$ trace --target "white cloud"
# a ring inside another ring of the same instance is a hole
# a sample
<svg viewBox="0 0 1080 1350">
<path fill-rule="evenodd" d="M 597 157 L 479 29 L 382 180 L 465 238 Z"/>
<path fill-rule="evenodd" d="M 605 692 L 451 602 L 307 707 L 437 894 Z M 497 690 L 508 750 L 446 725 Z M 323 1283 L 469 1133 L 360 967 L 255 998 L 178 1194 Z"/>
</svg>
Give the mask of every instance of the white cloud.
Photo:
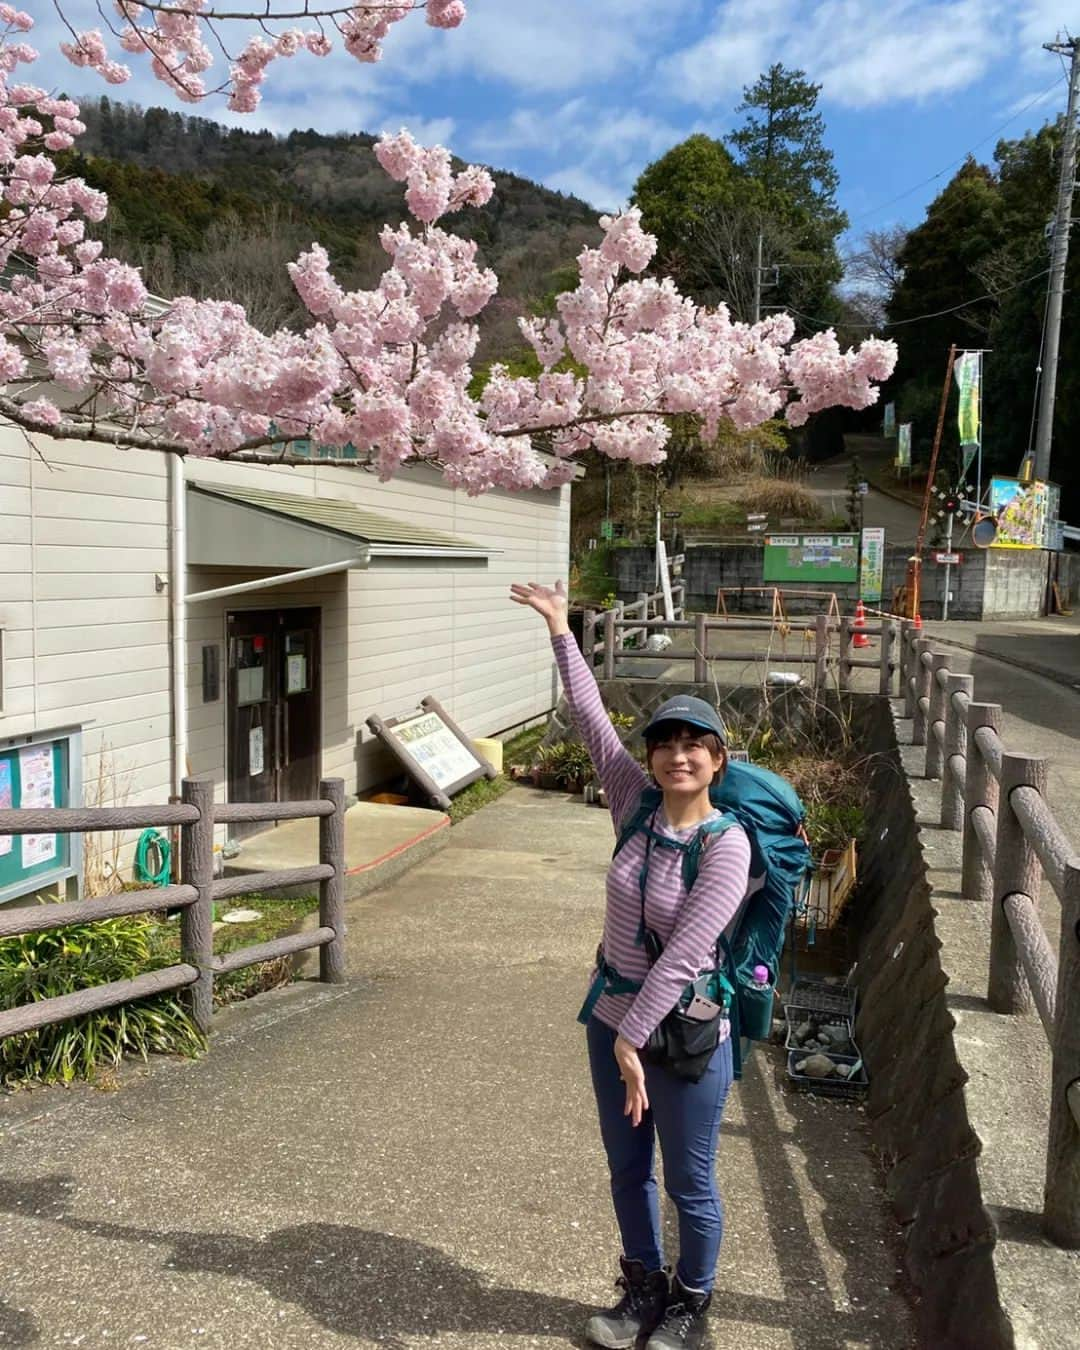
<svg viewBox="0 0 1080 1350">
<path fill-rule="evenodd" d="M 823 85 L 823 100 L 854 108 L 925 98 L 959 90 L 979 79 L 1001 55 L 1005 0 L 904 0 L 883 6 L 879 0 L 818 0 L 796 4 L 794 0 L 730 0 L 720 8 L 710 31 L 687 48 L 668 57 L 661 68 L 674 96 L 708 107 L 729 105 L 738 92 L 775 61 L 806 70 L 810 78 Z"/>
<path fill-rule="evenodd" d="M 598 210 L 612 212 L 621 209 L 627 202 L 632 181 L 617 182 L 605 179 L 597 174 L 588 165 L 576 165 L 545 175 L 545 186 L 580 198 Z"/>
</svg>

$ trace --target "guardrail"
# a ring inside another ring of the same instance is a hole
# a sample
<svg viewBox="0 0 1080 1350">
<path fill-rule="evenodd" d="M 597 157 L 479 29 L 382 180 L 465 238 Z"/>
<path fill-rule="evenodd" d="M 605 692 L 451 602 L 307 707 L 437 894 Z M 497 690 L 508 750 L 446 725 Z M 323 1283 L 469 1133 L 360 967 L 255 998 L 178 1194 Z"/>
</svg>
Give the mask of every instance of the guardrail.
<svg viewBox="0 0 1080 1350">
<path fill-rule="evenodd" d="M 634 636 L 640 636 L 646 632 L 644 625 L 658 616 L 664 602 L 663 591 L 650 593 L 641 591 L 636 601 L 628 603 L 617 601 L 612 609 L 599 611 L 587 609 L 584 617 L 582 649 L 587 659 L 593 659 L 604 651 L 605 638 L 597 642 L 596 629 L 604 624 L 606 615 L 614 614 L 620 623 L 626 622 L 626 627 L 618 629 L 616 637 L 619 651 L 624 650 L 627 639 Z M 672 584 L 671 591 L 674 615 L 677 620 L 685 617 L 685 582 L 677 581 Z M 672 561 L 681 561 L 681 555 Z"/>
<path fill-rule="evenodd" d="M 803 622 L 762 618 L 719 619 L 701 612 L 688 619 L 668 620 L 662 617 L 629 620 L 618 606 L 597 614 L 590 611 L 586 616 L 583 647 L 586 658 L 600 656 L 603 679 L 614 679 L 616 662 L 639 659 L 694 662 L 693 682 L 707 682 L 709 662 L 718 660 L 745 663 L 771 660 L 813 667 L 813 687 L 824 688 L 831 668 L 837 669 L 839 690 L 850 691 L 852 670 L 863 668 L 879 670 L 879 694 L 891 694 L 894 674 L 900 665 L 895 651 L 899 635 L 899 623 L 888 615 L 876 623 L 856 627 L 856 620 L 844 616 L 838 624 L 823 613 Z M 812 649 L 796 654 L 710 648 L 709 633 L 762 632 L 803 633 Z M 645 649 L 629 649 L 624 645 L 629 632 L 693 633 L 691 652 L 668 651 L 661 654 Z M 881 639 L 878 655 L 871 657 L 853 656 L 852 640 L 857 633 Z M 602 627 L 603 639 L 595 642 L 596 627 Z"/>
<path fill-rule="evenodd" d="M 918 637 L 912 620 L 902 624 L 901 679 L 906 715 L 913 721 L 912 744 L 925 747 L 925 778 L 941 781 L 941 828 L 963 831 L 962 892 L 967 898 L 992 904 L 987 1003 L 993 1011 L 1011 1015 L 1037 1010 L 1052 1049 L 1053 1065 L 1047 1148 L 1043 1227 L 1050 1240 L 1063 1247 L 1080 1248 L 1080 858 L 1046 802 L 1047 762 L 1043 758 L 1010 752 L 1001 741 L 1002 706 L 974 701 L 973 677 L 949 670 L 950 654 L 935 650 L 931 639 Z M 1045 877 L 1061 903 L 1061 937 L 1055 954 L 1038 915 L 1038 896 Z"/>
<path fill-rule="evenodd" d="M 204 1032 L 209 1030 L 213 1012 L 214 977 L 262 961 L 319 947 L 321 980 L 336 984 L 345 980 L 344 933 L 344 780 L 324 778 L 319 785 L 320 800 L 304 802 L 214 804 L 211 779 L 184 779 L 180 804 L 123 808 L 55 808 L 0 810 L 0 835 L 128 830 L 157 826 L 180 827 L 180 884 L 117 893 L 94 899 L 0 910 L 0 938 L 113 917 L 181 908 L 181 958 L 178 963 L 145 974 L 0 1011 L 0 1037 L 21 1033 L 73 1017 L 175 989 L 186 989 L 193 1018 Z M 319 885 L 319 927 L 215 956 L 212 943 L 212 906 L 216 900 L 298 884 Z M 319 819 L 319 862 L 308 867 L 213 878 L 213 840 L 215 823 L 266 821 L 315 817 Z"/>
</svg>

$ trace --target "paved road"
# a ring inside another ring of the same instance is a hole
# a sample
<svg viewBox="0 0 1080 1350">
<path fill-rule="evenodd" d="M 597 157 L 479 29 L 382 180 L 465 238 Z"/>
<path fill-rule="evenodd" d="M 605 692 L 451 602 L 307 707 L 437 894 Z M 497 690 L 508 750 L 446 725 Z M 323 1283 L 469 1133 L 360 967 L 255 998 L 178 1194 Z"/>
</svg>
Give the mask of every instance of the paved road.
<svg viewBox="0 0 1080 1350">
<path fill-rule="evenodd" d="M 873 461 L 889 460 L 891 452 L 876 438 L 847 437 L 848 454 L 820 463 L 815 470 L 807 475 L 804 485 L 819 499 L 826 518 L 847 517 L 848 497 L 847 481 L 850 470 L 850 453 L 857 453 L 864 468 Z M 914 544 L 918 533 L 919 513 L 917 509 L 873 488 L 863 502 L 863 522 L 866 527 L 884 526 L 889 544 Z"/>
<path fill-rule="evenodd" d="M 296 986 L 225 1015 L 210 1056 L 199 1062 L 135 1072 L 116 1093 L 43 1091 L 4 1103 L 0 1197 L 0 1346 L 244 1350 L 447 1347 L 460 1350 L 583 1346 L 580 1331 L 590 1306 L 612 1302 L 617 1246 L 576 1014 L 600 924 L 603 877 L 613 838 L 606 813 L 562 796 L 517 789 L 452 830 L 451 844 L 392 885 L 350 904 L 350 985 L 321 993 Z M 758 1052 L 728 1107 L 718 1160 L 728 1220 L 711 1346 L 776 1350 L 901 1350 L 911 1344 L 911 1319 L 898 1290 L 895 1229 L 886 1213 L 860 1107 L 790 1094 L 784 1084 L 780 1049 Z"/>
</svg>

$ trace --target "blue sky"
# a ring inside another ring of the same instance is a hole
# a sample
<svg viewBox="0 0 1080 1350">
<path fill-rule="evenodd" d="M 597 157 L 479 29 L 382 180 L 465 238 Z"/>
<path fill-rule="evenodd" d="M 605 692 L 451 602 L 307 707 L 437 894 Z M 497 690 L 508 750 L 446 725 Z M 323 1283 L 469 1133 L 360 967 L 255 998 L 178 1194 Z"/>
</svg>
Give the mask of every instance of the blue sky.
<svg viewBox="0 0 1080 1350">
<path fill-rule="evenodd" d="M 695 130 L 721 137 L 734 126 L 742 88 L 774 61 L 801 68 L 823 87 L 819 102 L 840 176 L 839 202 L 852 219 L 852 236 L 893 223 L 914 224 L 969 150 L 988 161 L 999 136 L 1016 137 L 1064 108 L 1067 84 L 1061 60 L 1041 49 L 1063 29 L 1080 30 L 1080 0 L 666 0 L 469 0 L 469 20 L 454 33 L 435 32 L 417 16 L 395 26 L 380 65 L 360 65 L 341 52 L 323 61 L 303 55 L 272 67 L 259 113 L 249 118 L 230 117 L 218 99 L 194 109 L 172 104 L 141 61 L 132 60 L 133 82 L 114 89 L 89 72 L 75 71 L 56 50 L 59 24 L 43 0 L 28 7 L 43 13 L 31 39 L 43 54 L 35 78 L 77 95 L 98 94 L 172 106 L 234 123 L 280 131 L 311 127 L 323 132 L 395 129 L 406 124 L 420 140 L 439 140 L 465 159 L 510 169 L 609 209 L 622 205 L 642 167 Z M 60 0 L 76 28 L 100 24 L 93 0 Z"/>
</svg>

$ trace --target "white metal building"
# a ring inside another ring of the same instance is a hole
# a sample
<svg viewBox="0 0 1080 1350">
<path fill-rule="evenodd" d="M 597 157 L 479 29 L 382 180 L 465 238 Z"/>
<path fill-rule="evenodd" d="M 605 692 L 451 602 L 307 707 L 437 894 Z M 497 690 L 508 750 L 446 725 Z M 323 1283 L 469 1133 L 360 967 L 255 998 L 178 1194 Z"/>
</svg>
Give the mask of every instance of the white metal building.
<svg viewBox="0 0 1080 1350">
<path fill-rule="evenodd" d="M 366 728 L 369 714 L 400 715 L 433 693 L 471 736 L 495 735 L 546 712 L 556 700 L 555 674 L 543 626 L 507 600 L 509 581 L 566 575 L 569 547 L 570 488 L 472 498 L 451 489 L 424 465 L 381 484 L 371 472 L 318 462 L 292 469 L 189 459 L 80 442 L 30 441 L 13 429 L 0 429 L 0 800 L 20 747 L 62 740 L 79 761 L 88 784 L 102 772 L 128 804 L 165 801 L 185 773 L 213 774 L 219 801 L 310 798 L 321 775 L 343 776 L 348 792 L 362 792 L 390 774 L 392 766 Z M 0 900 L 13 882 L 14 850 L 0 851 Z M 78 795 L 80 765 L 72 764 L 72 795 Z"/>
</svg>

